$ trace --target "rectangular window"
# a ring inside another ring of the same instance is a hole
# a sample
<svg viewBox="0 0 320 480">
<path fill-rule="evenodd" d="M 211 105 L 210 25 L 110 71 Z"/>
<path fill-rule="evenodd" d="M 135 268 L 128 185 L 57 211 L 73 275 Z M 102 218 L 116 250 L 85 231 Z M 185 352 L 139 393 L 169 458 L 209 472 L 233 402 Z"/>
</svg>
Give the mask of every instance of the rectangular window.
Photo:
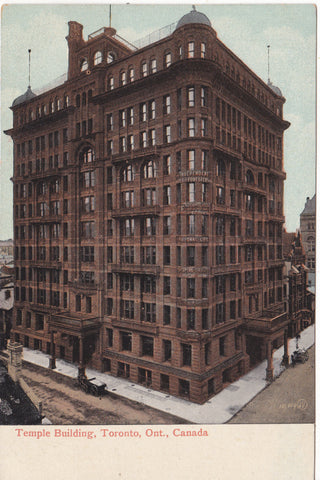
<svg viewBox="0 0 320 480">
<path fill-rule="evenodd" d="M 192 58 L 194 57 L 195 49 L 195 45 L 194 41 L 190 41 L 187 46 L 188 58 Z"/>
<path fill-rule="evenodd" d="M 190 137 L 194 137 L 195 135 L 195 119 L 193 118 L 188 118 L 187 123 L 188 121 L 188 136 Z"/>
</svg>

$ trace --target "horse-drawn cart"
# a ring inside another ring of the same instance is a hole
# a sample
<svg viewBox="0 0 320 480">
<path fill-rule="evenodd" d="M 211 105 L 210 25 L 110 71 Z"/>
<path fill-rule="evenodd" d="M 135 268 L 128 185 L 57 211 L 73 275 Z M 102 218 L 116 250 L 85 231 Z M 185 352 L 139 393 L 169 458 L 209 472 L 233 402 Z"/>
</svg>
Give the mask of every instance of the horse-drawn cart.
<svg viewBox="0 0 320 480">
<path fill-rule="evenodd" d="M 78 383 L 81 389 L 86 393 L 90 393 L 96 396 L 102 396 L 105 392 L 106 386 L 107 385 L 94 377 L 90 379 L 89 380 L 85 374 L 82 374 L 78 376 Z"/>
</svg>

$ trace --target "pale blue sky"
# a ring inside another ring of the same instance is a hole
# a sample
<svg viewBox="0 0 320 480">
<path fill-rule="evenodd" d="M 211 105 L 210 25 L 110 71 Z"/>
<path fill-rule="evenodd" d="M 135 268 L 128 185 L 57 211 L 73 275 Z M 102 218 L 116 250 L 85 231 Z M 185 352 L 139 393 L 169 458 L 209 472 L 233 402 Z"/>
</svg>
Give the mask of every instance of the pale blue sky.
<svg viewBox="0 0 320 480">
<path fill-rule="evenodd" d="M 266 82 L 267 78 L 267 44 L 271 45 L 270 54 L 270 75 L 272 82 L 280 88 L 287 100 L 284 107 L 284 117 L 292 124 L 285 134 L 285 168 L 287 175 L 285 186 L 285 212 L 287 229 L 293 232 L 299 225 L 299 215 L 303 208 L 307 196 L 312 196 L 315 191 L 315 75 L 316 11 L 313 5 L 274 4 L 264 5 L 220 5 L 206 4 L 195 7 L 208 16 L 220 39 Z M 84 24 L 84 37 L 109 23 L 109 5 L 4 5 L 2 13 L 2 86 L 2 130 L 12 127 L 12 112 L 8 109 L 14 98 L 25 92 L 28 84 L 28 48 L 32 48 L 32 65 L 31 84 L 34 91 L 67 71 L 67 47 L 68 21 L 75 20 Z M 124 5 L 114 4 L 112 8 L 112 25 L 117 29 L 117 33 L 132 42 L 151 32 L 176 21 L 191 9 L 191 5 Z M 12 173 L 12 143 L 10 138 L 2 134 L 0 173 L 0 239 L 12 237 L 12 184 L 10 180 Z"/>
</svg>

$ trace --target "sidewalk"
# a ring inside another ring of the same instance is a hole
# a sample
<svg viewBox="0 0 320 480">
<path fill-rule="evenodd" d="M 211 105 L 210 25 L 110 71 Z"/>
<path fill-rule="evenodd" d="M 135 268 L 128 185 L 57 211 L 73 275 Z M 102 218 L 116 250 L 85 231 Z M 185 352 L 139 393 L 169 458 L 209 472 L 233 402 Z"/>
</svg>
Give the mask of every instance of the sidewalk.
<svg viewBox="0 0 320 480">
<path fill-rule="evenodd" d="M 195 404 L 160 392 L 149 389 L 140 385 L 134 384 L 129 381 L 87 368 L 86 371 L 88 378 L 95 377 L 108 385 L 108 390 L 121 396 L 182 418 L 190 422 L 198 424 L 221 424 L 227 422 L 252 399 L 269 384 L 265 380 L 267 361 L 265 360 L 247 374 L 227 387 L 221 392 L 202 405 Z M 23 357 L 25 361 L 48 368 L 50 356 L 41 352 L 23 348 Z M 55 371 L 73 378 L 77 378 L 78 367 L 57 358 Z M 302 332 L 299 342 L 299 348 L 310 348 L 314 343 L 314 324 Z M 283 356 L 283 346 L 273 353 L 274 376 L 279 376 L 284 369 L 280 364 Z M 290 339 L 289 344 L 289 356 L 296 348 L 295 339 Z"/>
</svg>

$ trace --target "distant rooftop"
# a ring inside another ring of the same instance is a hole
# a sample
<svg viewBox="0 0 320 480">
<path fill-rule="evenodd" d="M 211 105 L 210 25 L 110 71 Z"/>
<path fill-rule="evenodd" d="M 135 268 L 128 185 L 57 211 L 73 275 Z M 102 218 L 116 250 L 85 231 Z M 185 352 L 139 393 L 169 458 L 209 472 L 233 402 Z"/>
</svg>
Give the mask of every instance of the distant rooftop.
<svg viewBox="0 0 320 480">
<path fill-rule="evenodd" d="M 301 214 L 302 215 L 315 215 L 316 211 L 316 193 L 311 199 L 308 197 L 307 197 L 304 209 Z"/>
</svg>

